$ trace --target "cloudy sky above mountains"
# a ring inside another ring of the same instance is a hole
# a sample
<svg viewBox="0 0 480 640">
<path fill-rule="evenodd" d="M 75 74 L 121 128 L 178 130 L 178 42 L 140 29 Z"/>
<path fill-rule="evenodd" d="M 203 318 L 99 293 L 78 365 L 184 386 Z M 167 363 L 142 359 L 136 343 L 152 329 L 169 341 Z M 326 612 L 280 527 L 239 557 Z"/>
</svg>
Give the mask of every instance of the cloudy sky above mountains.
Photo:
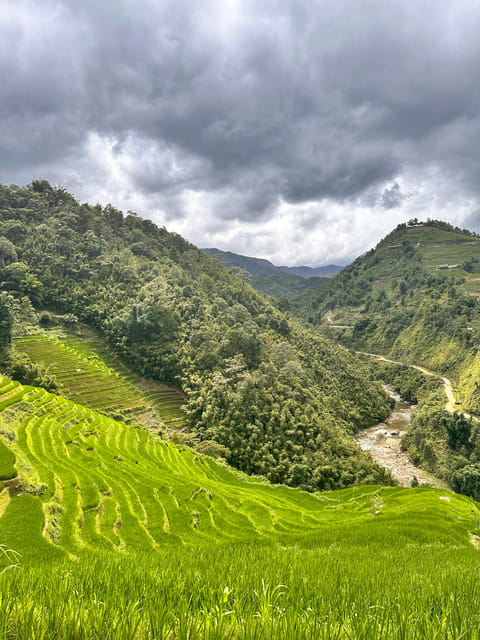
<svg viewBox="0 0 480 640">
<path fill-rule="evenodd" d="M 480 231 L 480 3 L 471 0 L 204 0 L 0 0 L 0 182 L 25 184 L 40 176 L 66 188 L 82 201 L 109 203 L 131 210 L 187 237 L 194 243 L 268 258 L 283 264 L 345 263 L 370 247 L 397 224 L 410 218 L 439 218 Z"/>
</svg>

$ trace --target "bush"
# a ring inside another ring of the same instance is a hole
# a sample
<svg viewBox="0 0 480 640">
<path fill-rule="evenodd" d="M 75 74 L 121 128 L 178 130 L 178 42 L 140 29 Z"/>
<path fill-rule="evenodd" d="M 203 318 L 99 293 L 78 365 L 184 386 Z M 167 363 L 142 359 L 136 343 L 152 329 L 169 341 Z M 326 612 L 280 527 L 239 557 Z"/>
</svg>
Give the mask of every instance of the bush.
<svg viewBox="0 0 480 640">
<path fill-rule="evenodd" d="M 452 481 L 452 486 L 454 490 L 460 493 L 471 497 L 478 501 L 480 498 L 480 465 L 476 464 L 471 464 L 460 469 L 453 474 Z"/>
<path fill-rule="evenodd" d="M 59 384 L 55 376 L 48 371 L 45 367 L 32 361 L 26 354 L 20 353 L 10 350 L 5 359 L 2 367 L 2 371 L 11 378 L 23 384 L 34 386 L 41 387 L 50 392 L 57 392 L 59 388 Z"/>
<path fill-rule="evenodd" d="M 55 325 L 55 321 L 54 317 L 51 313 L 47 311 L 42 311 L 39 317 L 39 324 L 44 327 L 49 327 Z"/>
</svg>

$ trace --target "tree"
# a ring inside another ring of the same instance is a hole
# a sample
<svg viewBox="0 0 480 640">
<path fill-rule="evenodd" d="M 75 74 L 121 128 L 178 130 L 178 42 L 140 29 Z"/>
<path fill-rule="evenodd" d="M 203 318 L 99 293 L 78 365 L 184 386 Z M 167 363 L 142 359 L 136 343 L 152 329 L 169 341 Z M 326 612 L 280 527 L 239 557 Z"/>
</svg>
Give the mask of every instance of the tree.
<svg viewBox="0 0 480 640">
<path fill-rule="evenodd" d="M 464 467 L 453 474 L 452 485 L 455 491 L 471 497 L 478 501 L 480 498 L 480 466 L 477 464 L 472 464 Z"/>
<path fill-rule="evenodd" d="M 11 337 L 14 319 L 13 316 L 13 297 L 4 292 L 0 292 L 0 354 L 4 353 L 11 343 Z"/>
<path fill-rule="evenodd" d="M 444 416 L 441 420 L 442 425 L 446 428 L 448 436 L 448 445 L 451 449 L 458 450 L 459 448 L 468 444 L 471 433 L 471 421 L 466 419 L 464 415 L 460 413 L 455 413 L 449 416 Z"/>
<path fill-rule="evenodd" d="M 18 259 L 16 249 L 12 242 L 6 238 L 2 236 L 0 239 L 0 266 L 4 266 L 13 262 L 17 262 Z"/>
</svg>

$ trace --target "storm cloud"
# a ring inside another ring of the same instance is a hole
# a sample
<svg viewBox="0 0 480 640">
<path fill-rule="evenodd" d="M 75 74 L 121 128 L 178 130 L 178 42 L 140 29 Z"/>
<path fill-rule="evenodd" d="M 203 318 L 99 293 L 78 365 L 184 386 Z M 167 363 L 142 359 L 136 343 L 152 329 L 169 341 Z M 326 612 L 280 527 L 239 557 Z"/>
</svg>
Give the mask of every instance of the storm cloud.
<svg viewBox="0 0 480 640">
<path fill-rule="evenodd" d="M 56 0 L 5 2 L 0 5 L 0 181 L 23 183 L 42 176 L 73 191 L 77 198 L 127 208 L 181 233 L 198 244 L 263 256 L 284 263 L 346 262 L 367 248 L 399 222 L 412 217 L 440 217 L 461 225 L 465 221 L 476 224 L 480 202 L 480 7 L 470 1 L 350 0 L 266 0 L 262 2 L 246 0 L 140 0 Z"/>
</svg>

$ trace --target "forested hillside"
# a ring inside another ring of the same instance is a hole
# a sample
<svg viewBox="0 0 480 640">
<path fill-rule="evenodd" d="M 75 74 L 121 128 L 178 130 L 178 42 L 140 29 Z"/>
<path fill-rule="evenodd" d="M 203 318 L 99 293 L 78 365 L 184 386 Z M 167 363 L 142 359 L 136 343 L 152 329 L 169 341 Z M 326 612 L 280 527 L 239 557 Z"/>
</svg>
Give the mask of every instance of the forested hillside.
<svg viewBox="0 0 480 640">
<path fill-rule="evenodd" d="M 296 299 L 296 310 L 332 337 L 352 349 L 385 355 L 407 364 L 421 365 L 452 380 L 458 409 L 480 416 L 480 238 L 475 234 L 438 221 L 419 222 L 415 220 L 399 226 L 373 249 L 355 261 L 321 290 Z M 441 392 L 421 397 L 421 407 L 415 414 L 410 431 L 403 441 L 413 461 L 448 481 L 454 489 L 480 498 L 480 436 L 478 423 L 460 415 L 453 415 L 447 411 L 445 394 Z M 400 390 L 419 388 L 418 375 L 407 367 L 399 372 L 404 381 L 398 385 Z"/>
<path fill-rule="evenodd" d="M 188 442 L 224 459 L 248 473 L 265 475 L 269 480 L 312 489 L 326 489 L 367 482 L 389 482 L 389 478 L 354 443 L 349 434 L 384 418 L 389 409 L 389 401 L 377 383 L 372 383 L 366 369 L 346 351 L 285 315 L 237 276 L 180 237 L 129 212 L 126 216 L 111 206 L 79 204 L 70 194 L 40 179 L 25 187 L 0 187 L 0 279 L 4 293 L 0 301 L 0 321 L 4 371 L 24 382 L 55 388 L 56 381 L 24 356 L 19 365 L 17 356 L 9 348 L 11 332 L 23 333 L 37 323 L 47 327 L 60 315 L 73 328 L 79 320 L 94 328 L 135 373 L 179 387 L 186 395 L 185 411 L 190 433 Z"/>
<path fill-rule="evenodd" d="M 473 366 L 480 339 L 480 238 L 471 232 L 454 228 L 445 222 L 429 221 L 425 223 L 402 224 L 375 247 L 345 269 L 320 291 L 300 296 L 296 302 L 296 310 L 313 324 L 320 325 L 348 347 L 392 355 L 400 360 L 405 359 L 462 378 L 466 365 Z M 465 404 L 473 410 L 480 409 L 480 390 L 465 381 L 463 392 Z"/>
</svg>

